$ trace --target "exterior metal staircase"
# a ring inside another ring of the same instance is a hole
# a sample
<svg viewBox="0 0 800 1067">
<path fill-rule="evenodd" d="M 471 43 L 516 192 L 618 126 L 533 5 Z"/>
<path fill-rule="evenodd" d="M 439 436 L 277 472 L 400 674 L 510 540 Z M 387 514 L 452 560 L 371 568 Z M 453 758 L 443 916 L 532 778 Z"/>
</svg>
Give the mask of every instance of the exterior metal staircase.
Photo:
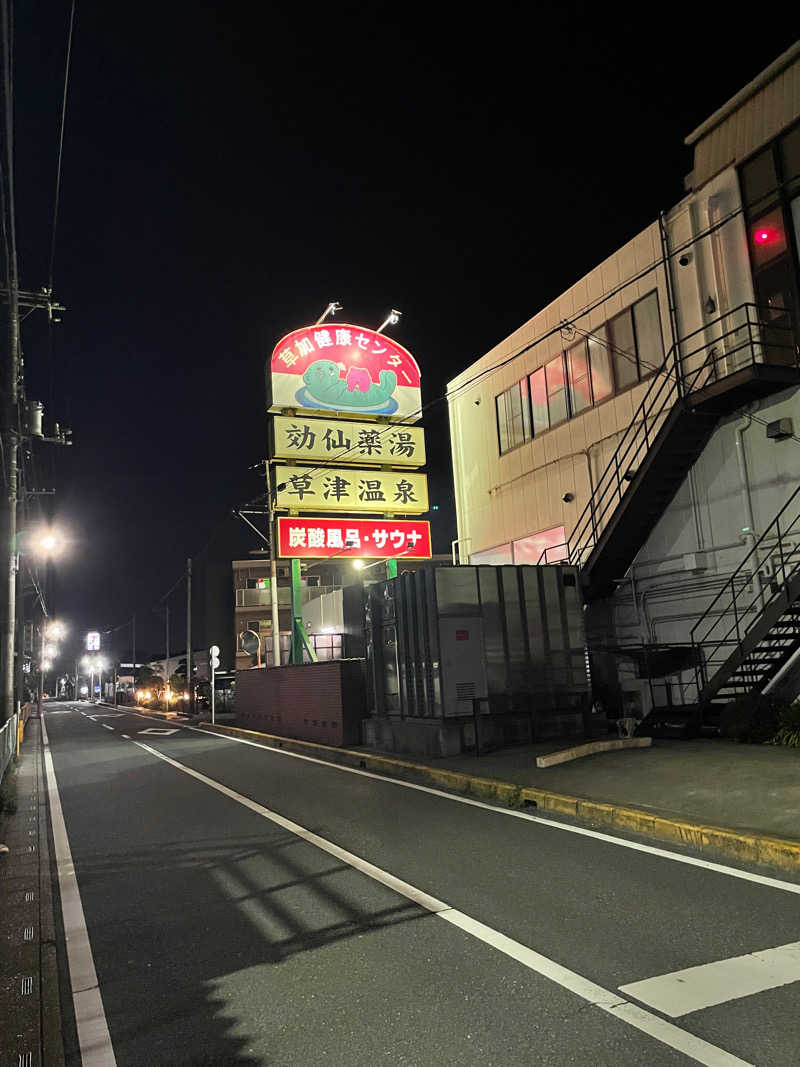
<svg viewBox="0 0 800 1067">
<path fill-rule="evenodd" d="M 725 703 L 743 694 L 762 692 L 800 647 L 800 491 L 798 487 L 755 544 L 692 630 L 691 637 L 695 650 L 698 698 L 702 704 Z"/>
<path fill-rule="evenodd" d="M 677 342 L 667 354 L 576 524 L 559 558 L 580 568 L 585 600 L 606 596 L 613 590 L 614 579 L 622 577 L 704 448 L 721 417 L 745 403 L 800 382 L 797 346 L 793 329 L 784 312 L 777 320 L 773 311 L 745 303 Z"/>
</svg>

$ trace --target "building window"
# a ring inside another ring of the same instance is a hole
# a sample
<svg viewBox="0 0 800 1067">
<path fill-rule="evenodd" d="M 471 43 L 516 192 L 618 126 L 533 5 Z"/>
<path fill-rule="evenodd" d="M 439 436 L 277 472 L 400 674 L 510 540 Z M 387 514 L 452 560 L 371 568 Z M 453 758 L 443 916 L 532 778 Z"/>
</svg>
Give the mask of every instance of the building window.
<svg viewBox="0 0 800 1067">
<path fill-rule="evenodd" d="M 582 339 L 580 343 L 570 348 L 567 353 L 567 361 L 569 380 L 569 396 L 571 413 L 575 415 L 592 406 L 593 401 L 589 365 L 589 360 L 586 340 Z"/>
<path fill-rule="evenodd" d="M 470 554 L 470 565 L 503 565 L 512 563 L 512 551 L 511 544 L 507 543 L 493 548 Z"/>
<path fill-rule="evenodd" d="M 593 397 L 595 403 L 599 403 L 614 394 L 614 384 L 610 349 L 608 343 L 607 330 L 605 324 L 594 331 L 588 339 L 588 348 L 591 372 Z"/>
<path fill-rule="evenodd" d="M 530 410 L 527 378 L 516 383 L 503 393 L 496 397 L 496 407 L 499 449 L 502 454 L 520 446 L 531 438 Z"/>
<path fill-rule="evenodd" d="M 536 565 L 540 563 L 553 563 L 565 559 L 567 554 L 565 530 L 564 525 L 555 528 L 530 535 L 513 542 L 513 560 L 516 565 Z"/>
<path fill-rule="evenodd" d="M 633 316 L 640 377 L 644 377 L 660 368 L 664 359 L 663 341 L 657 293 L 654 291 L 633 305 Z"/>
<path fill-rule="evenodd" d="M 607 323 L 600 326 L 571 347 L 495 398 L 499 450 L 502 455 L 549 429 L 628 388 L 662 366 L 664 357 L 663 342 L 657 292 L 653 291 Z"/>
<path fill-rule="evenodd" d="M 532 411 L 532 419 L 534 436 L 548 429 L 550 425 L 544 367 L 543 366 L 529 376 L 529 389 Z"/>
<path fill-rule="evenodd" d="M 627 309 L 608 323 L 608 334 L 612 355 L 614 374 L 617 391 L 621 391 L 635 384 L 639 379 L 639 368 L 636 353 L 631 309 Z"/>
<path fill-rule="evenodd" d="M 608 322 L 608 334 L 612 355 L 616 388 L 619 393 L 660 368 L 664 357 L 660 318 L 657 293 L 654 291 Z"/>
<path fill-rule="evenodd" d="M 549 413 L 551 426 L 555 426 L 569 418 L 569 411 L 564 357 L 563 353 L 545 365 L 545 372 Z"/>
</svg>

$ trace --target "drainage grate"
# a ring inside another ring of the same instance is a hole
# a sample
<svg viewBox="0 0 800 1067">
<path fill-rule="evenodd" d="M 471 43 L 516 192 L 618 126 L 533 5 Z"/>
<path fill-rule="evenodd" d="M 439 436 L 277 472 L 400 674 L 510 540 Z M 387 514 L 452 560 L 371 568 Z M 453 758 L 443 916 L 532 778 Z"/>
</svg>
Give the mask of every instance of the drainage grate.
<svg viewBox="0 0 800 1067">
<path fill-rule="evenodd" d="M 29 976 L 21 978 L 21 994 L 24 996 L 32 994 L 33 988 L 33 978 Z"/>
<path fill-rule="evenodd" d="M 34 899 L 34 891 L 28 890 L 25 894 L 25 902 L 31 903 Z"/>
<path fill-rule="evenodd" d="M 28 926 L 24 928 L 23 937 L 23 941 L 32 941 L 34 937 L 34 930 L 33 926 Z"/>
</svg>

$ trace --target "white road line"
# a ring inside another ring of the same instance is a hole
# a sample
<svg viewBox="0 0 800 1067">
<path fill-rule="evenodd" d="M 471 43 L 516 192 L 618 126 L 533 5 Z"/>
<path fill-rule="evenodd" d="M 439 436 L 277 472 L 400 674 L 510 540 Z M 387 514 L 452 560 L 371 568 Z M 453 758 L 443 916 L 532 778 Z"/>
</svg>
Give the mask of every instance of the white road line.
<svg viewBox="0 0 800 1067">
<path fill-rule="evenodd" d="M 115 1067 L 116 1063 L 99 987 L 58 789 L 45 723 L 44 715 L 41 724 L 47 782 L 67 953 L 77 1032 L 83 1067 Z"/>
<path fill-rule="evenodd" d="M 800 884 L 743 870 L 696 857 L 673 852 L 666 849 L 630 840 L 580 826 L 564 823 L 525 812 L 496 806 L 431 787 L 396 779 L 377 773 L 333 763 L 318 758 L 267 746 L 247 739 L 218 734 L 191 726 L 181 726 L 180 729 L 190 730 L 204 736 L 251 746 L 265 752 L 311 762 L 333 770 L 367 777 L 383 783 L 417 791 L 491 812 L 495 814 L 528 821 L 556 830 L 591 838 L 607 843 L 637 851 L 794 894 L 800 895 Z"/>
<path fill-rule="evenodd" d="M 600 986 L 519 942 L 480 922 L 349 851 L 140 741 L 133 740 L 133 744 L 173 767 L 295 835 L 452 924 L 471 936 L 486 944 L 625 1023 L 647 1034 L 663 1044 L 680 1051 L 697 1062 L 712 1067 L 753 1067 L 747 1062 L 700 1038 L 625 1001 L 619 994 Z"/>
<path fill-rule="evenodd" d="M 800 981 L 800 941 L 782 946 L 690 968 L 621 986 L 620 991 L 655 1008 L 664 1014 L 675 1017 L 781 986 Z"/>
<path fill-rule="evenodd" d="M 116 728 L 105 723 L 100 723 L 100 725 L 109 730 L 113 730 Z"/>
</svg>

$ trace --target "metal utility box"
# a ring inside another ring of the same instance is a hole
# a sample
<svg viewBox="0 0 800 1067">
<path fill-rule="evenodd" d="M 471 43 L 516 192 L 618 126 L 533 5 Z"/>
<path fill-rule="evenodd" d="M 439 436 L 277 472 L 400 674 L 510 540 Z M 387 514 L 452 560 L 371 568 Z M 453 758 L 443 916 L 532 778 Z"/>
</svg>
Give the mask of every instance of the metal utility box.
<svg viewBox="0 0 800 1067">
<path fill-rule="evenodd" d="M 488 747 L 552 737 L 582 735 L 589 704 L 589 682 L 580 587 L 575 568 L 561 565 L 542 566 L 469 566 L 423 569 L 371 585 L 366 596 L 366 645 L 372 716 L 363 724 L 366 742 L 397 751 L 435 755 L 455 754 L 474 744 L 474 713 L 480 712 L 480 738 Z"/>
<path fill-rule="evenodd" d="M 441 668 L 443 683 L 443 716 L 448 717 L 473 715 L 474 701 L 488 699 L 488 691 L 483 651 L 484 647 L 482 619 L 471 616 L 457 616 L 439 618 L 439 631 L 441 655 Z"/>
</svg>

